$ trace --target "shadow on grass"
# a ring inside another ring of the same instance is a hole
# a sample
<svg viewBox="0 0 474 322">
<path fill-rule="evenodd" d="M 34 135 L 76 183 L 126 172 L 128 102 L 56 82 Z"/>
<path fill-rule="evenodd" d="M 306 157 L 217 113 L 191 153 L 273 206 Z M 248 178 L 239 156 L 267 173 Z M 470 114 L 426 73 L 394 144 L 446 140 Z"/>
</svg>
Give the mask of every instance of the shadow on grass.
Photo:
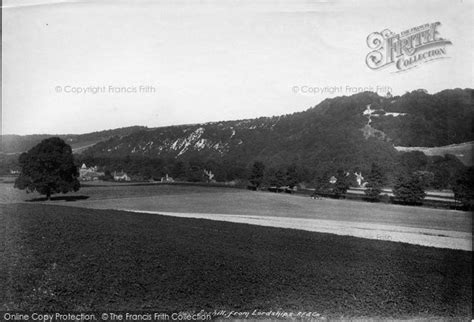
<svg viewBox="0 0 474 322">
<path fill-rule="evenodd" d="M 79 196 L 52 196 L 50 200 L 51 201 L 61 201 L 72 202 L 80 200 L 84 200 L 89 198 L 89 196 L 81 195 L 77 195 Z M 38 198 L 31 199 L 29 200 L 25 200 L 28 202 L 38 202 L 47 201 L 47 198 L 45 197 L 40 197 Z"/>
</svg>

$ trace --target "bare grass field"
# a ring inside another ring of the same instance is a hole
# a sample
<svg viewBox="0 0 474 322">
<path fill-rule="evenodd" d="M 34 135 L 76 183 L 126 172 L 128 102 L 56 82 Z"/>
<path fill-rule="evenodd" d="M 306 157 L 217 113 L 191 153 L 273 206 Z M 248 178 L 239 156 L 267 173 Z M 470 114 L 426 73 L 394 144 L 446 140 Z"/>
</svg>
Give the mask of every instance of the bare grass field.
<svg viewBox="0 0 474 322">
<path fill-rule="evenodd" d="M 192 311 L 235 310 L 243 312 L 278 310 L 290 312 L 306 311 L 313 312 L 324 318 L 421 318 L 426 320 L 453 318 L 468 319 L 472 317 L 472 252 L 422 247 L 414 245 L 351 237 L 208 220 L 171 217 L 111 210 L 101 210 L 53 205 L 21 203 L 0 205 L 0 244 L 0 310 L 33 310 L 50 311 L 127 310 Z"/>
<path fill-rule="evenodd" d="M 378 203 L 371 203 L 349 200 L 342 201 L 330 199 L 315 200 L 306 196 L 258 192 L 222 187 L 208 187 L 189 185 L 156 185 L 133 184 L 97 185 L 85 186 L 77 193 L 57 196 L 52 202 L 45 202 L 39 195 L 20 192 L 5 184 L 0 186 L 4 189 L 3 198 L 6 202 L 51 203 L 86 208 L 124 210 L 138 212 L 145 212 L 175 216 L 239 222 L 267 226 L 333 233 L 343 235 L 410 243 L 420 245 L 467 250 L 472 250 L 472 215 L 468 212 Z"/>
<path fill-rule="evenodd" d="M 0 310 L 7 310 L 184 310 L 262 310 L 311 311 L 329 318 L 369 317 L 392 318 L 466 318 L 472 315 L 472 252 L 442 247 L 423 247 L 410 240 L 414 234 L 443 243 L 449 235 L 461 237 L 470 244 L 472 219 L 471 213 L 438 209 L 324 199 L 318 201 L 305 196 L 257 192 L 219 187 L 159 185 L 87 185 L 77 193 L 55 196 L 52 201 L 45 201 L 39 194 L 26 194 L 13 188 L 11 183 L 2 183 L 0 187 L 1 254 L 0 259 Z M 384 241 L 396 231 L 402 242 Z M 359 234 L 372 231 L 373 237 Z M 389 236 L 386 226 L 393 230 Z"/>
</svg>

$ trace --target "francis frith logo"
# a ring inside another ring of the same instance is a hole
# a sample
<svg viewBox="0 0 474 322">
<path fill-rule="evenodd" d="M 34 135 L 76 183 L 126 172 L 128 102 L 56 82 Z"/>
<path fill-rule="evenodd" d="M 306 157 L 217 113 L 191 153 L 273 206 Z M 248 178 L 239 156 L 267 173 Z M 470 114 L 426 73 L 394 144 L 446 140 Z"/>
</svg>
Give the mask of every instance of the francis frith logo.
<svg viewBox="0 0 474 322">
<path fill-rule="evenodd" d="M 448 58 L 446 47 L 448 45 L 452 45 L 451 41 L 440 37 L 438 27 L 442 24 L 439 22 L 433 22 L 409 29 L 399 33 L 395 33 L 388 29 L 378 32 L 371 33 L 367 38 L 367 45 L 372 50 L 366 57 L 366 65 L 373 70 L 379 70 L 390 66 L 394 66 L 396 72 L 405 71 L 418 66 L 429 61 Z"/>
</svg>

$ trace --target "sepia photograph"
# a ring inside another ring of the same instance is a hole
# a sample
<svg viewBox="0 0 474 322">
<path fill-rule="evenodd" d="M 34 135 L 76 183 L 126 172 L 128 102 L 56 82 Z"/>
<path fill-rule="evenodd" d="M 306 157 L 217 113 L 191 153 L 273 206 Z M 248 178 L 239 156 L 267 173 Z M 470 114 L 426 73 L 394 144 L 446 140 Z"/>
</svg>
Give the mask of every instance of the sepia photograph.
<svg viewBox="0 0 474 322">
<path fill-rule="evenodd" d="M 0 193 L 0 321 L 451 321 L 472 321 L 472 218 L 474 207 L 474 32 L 474 0 L 457 0 L 1 0 Z"/>
</svg>

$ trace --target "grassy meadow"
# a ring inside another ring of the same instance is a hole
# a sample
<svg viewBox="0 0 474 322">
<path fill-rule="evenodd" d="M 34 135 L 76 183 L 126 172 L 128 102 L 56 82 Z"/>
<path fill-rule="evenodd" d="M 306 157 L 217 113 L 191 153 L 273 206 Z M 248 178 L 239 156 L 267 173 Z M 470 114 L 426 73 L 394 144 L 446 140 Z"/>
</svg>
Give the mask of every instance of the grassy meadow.
<svg viewBox="0 0 474 322">
<path fill-rule="evenodd" d="M 326 317 L 394 317 L 398 318 L 469 317 L 472 309 L 472 256 L 470 252 L 438 249 L 412 245 L 301 231 L 195 219 L 187 219 L 110 210 L 101 210 L 38 204 L 2 204 L 0 208 L 2 254 L 0 258 L 1 275 L 0 282 L 0 310 L 130 310 L 153 309 L 157 310 L 270 309 L 315 311 Z"/>
<path fill-rule="evenodd" d="M 329 318 L 467 318 L 472 317 L 472 252 L 444 249 L 345 236 L 200 219 L 180 218 L 122 211 L 116 208 L 130 208 L 141 210 L 296 217 L 382 223 L 407 226 L 470 232 L 472 227 L 471 214 L 466 212 L 351 201 L 316 200 L 303 196 L 246 191 L 232 188 L 164 185 L 87 185 L 76 193 L 55 196 L 52 201 L 44 201 L 41 196 L 13 189 L 11 183 L 0 183 L 0 304 L 0 310 L 170 310 L 266 310 L 311 311 Z"/>
<path fill-rule="evenodd" d="M 138 184 L 131 185 L 120 184 L 113 185 L 96 185 L 84 186 L 76 193 L 54 195 L 52 203 L 81 207 L 105 209 L 130 209 L 150 211 L 203 213 L 288 217 L 339 220 L 359 222 L 366 222 L 423 228 L 471 232 L 472 222 L 472 213 L 452 210 L 416 207 L 379 203 L 371 203 L 349 200 L 344 201 L 329 199 L 315 200 L 303 195 L 293 195 L 251 191 L 226 187 L 209 187 L 186 185 Z M 44 202 L 44 198 L 38 194 L 28 194 L 13 188 L 11 184 L 0 184 L 0 202 L 18 202 L 39 203 Z"/>
</svg>

